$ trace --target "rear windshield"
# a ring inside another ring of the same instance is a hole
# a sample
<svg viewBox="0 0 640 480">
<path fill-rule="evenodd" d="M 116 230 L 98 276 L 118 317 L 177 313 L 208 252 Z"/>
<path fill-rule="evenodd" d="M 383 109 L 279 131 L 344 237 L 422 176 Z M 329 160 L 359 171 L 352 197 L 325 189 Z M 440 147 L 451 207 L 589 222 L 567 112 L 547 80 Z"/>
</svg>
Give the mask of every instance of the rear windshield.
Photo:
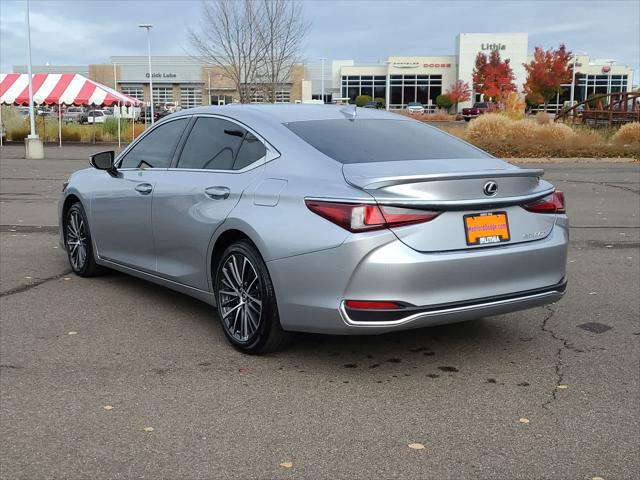
<svg viewBox="0 0 640 480">
<path fill-rule="evenodd" d="M 475 103 L 474 106 L 476 108 L 487 108 L 487 103 Z"/>
<path fill-rule="evenodd" d="M 321 152 L 339 162 L 344 164 L 395 161 L 465 158 L 490 158 L 488 154 L 437 129 L 414 121 L 378 119 L 334 119 L 292 122 L 285 125 L 294 133 Z"/>
</svg>

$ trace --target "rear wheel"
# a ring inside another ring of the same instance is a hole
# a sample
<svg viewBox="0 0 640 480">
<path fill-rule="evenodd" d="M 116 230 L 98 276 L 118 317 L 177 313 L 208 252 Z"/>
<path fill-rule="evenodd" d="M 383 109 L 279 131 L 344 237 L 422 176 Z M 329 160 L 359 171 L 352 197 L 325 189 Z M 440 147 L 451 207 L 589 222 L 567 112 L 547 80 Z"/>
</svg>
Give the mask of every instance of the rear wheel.
<svg viewBox="0 0 640 480">
<path fill-rule="evenodd" d="M 83 277 L 91 277 L 103 273 L 104 269 L 96 264 L 92 244 L 87 218 L 81 203 L 77 202 L 70 207 L 65 216 L 64 231 L 64 241 L 71 267 L 74 273 Z"/>
<path fill-rule="evenodd" d="M 255 246 L 247 240 L 242 240 L 233 244 L 226 249 L 216 267 L 215 282 L 215 291 L 218 314 L 225 334 L 234 347 L 246 353 L 264 353 L 284 349 L 291 336 L 281 328 L 274 289 L 266 266 Z"/>
</svg>

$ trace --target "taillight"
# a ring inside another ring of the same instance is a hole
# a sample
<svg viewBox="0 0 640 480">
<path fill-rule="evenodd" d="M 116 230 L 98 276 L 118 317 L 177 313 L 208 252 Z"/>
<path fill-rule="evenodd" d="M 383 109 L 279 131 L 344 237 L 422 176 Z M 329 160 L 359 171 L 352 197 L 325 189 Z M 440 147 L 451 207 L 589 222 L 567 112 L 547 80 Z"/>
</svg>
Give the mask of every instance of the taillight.
<svg viewBox="0 0 640 480">
<path fill-rule="evenodd" d="M 565 201 L 563 192 L 559 191 L 556 191 L 551 194 L 543 198 L 527 204 L 522 205 L 523 208 L 531 212 L 538 213 L 550 213 L 561 214 L 566 213 Z"/>
<path fill-rule="evenodd" d="M 388 206 L 380 206 L 373 204 L 360 204 L 344 203 L 310 200 L 304 201 L 310 210 L 328 220 L 352 232 L 358 232 L 376 230 L 425 222 L 429 221 L 437 217 L 440 212 Z"/>
</svg>

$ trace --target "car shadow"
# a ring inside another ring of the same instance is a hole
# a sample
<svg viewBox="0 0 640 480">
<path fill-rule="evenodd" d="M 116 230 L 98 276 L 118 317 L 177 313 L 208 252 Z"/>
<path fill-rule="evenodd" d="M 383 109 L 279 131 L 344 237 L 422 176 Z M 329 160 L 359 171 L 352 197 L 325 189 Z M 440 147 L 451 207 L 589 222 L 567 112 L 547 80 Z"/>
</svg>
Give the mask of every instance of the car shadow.
<svg viewBox="0 0 640 480">
<path fill-rule="evenodd" d="M 508 318 L 500 316 L 445 325 L 374 335 L 337 335 L 294 333 L 292 342 L 285 350 L 262 355 L 263 362 L 285 363 L 300 367 L 304 364 L 311 371 L 331 366 L 343 368 L 376 368 L 400 363 L 409 364 L 414 368 L 418 365 L 431 366 L 444 372 L 457 370 L 461 363 L 468 365 L 476 362 L 504 360 L 505 351 L 532 348 L 533 330 L 539 331 L 531 325 L 531 319 L 539 316 L 534 311 L 511 313 Z M 226 348 L 225 354 L 245 356 L 228 344 L 214 308 L 203 302 L 183 294 L 119 272 L 112 272 L 104 279 L 136 298 L 148 297 L 161 312 L 164 306 L 188 312 L 189 319 L 203 327 L 216 341 L 214 345 L 207 343 L 207 348 Z"/>
</svg>

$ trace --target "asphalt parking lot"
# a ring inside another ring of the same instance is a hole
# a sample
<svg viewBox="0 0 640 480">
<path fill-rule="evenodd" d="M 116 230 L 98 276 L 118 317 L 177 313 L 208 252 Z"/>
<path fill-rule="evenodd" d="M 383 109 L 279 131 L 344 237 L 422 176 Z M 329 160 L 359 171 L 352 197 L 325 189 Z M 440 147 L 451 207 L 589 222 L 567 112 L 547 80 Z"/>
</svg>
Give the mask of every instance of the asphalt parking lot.
<svg viewBox="0 0 640 480">
<path fill-rule="evenodd" d="M 640 163 L 546 163 L 547 177 L 566 193 L 572 228 L 569 261 L 569 291 L 562 301 L 552 306 L 459 324 L 373 337 L 342 337 L 303 335 L 285 352 L 258 357 L 242 356 L 226 342 L 212 307 L 172 291 L 117 273 L 92 280 L 72 276 L 57 239 L 56 203 L 61 186 L 70 172 L 86 166 L 90 147 L 47 148 L 48 160 L 28 161 L 20 158 L 23 147 L 3 147 L 0 168 L 0 427 L 0 478 L 7 479 L 67 478 L 72 479 L 124 478 L 181 479 L 231 478 L 584 479 L 634 479 L 640 476 L 639 296 L 640 290 Z M 424 449 L 408 448 L 411 443 L 424 444 Z"/>
</svg>

